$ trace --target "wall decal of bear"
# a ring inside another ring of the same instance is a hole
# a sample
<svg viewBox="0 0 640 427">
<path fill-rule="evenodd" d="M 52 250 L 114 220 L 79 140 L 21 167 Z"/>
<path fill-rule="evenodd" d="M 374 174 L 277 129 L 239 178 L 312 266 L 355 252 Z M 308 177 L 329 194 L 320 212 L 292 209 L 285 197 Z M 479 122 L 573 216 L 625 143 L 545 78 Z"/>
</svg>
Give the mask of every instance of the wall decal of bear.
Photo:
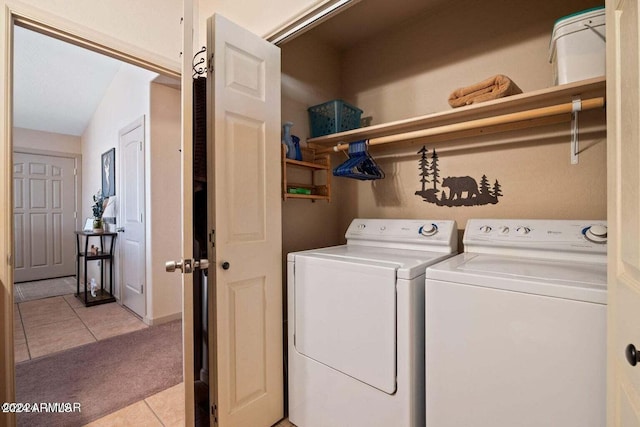
<svg viewBox="0 0 640 427">
<path fill-rule="evenodd" d="M 486 175 L 481 176 L 480 185 L 473 177 L 467 176 L 455 177 L 447 176 L 440 180 L 441 174 L 438 156 L 435 149 L 431 152 L 431 160 L 428 156 L 429 150 L 424 146 L 416 153 L 420 155 L 419 163 L 421 190 L 416 191 L 415 194 L 422 197 L 425 202 L 433 203 L 439 206 L 474 206 L 490 204 L 496 204 L 503 195 L 498 180 L 491 186 Z M 442 188 L 437 187 L 440 183 Z"/>
</svg>

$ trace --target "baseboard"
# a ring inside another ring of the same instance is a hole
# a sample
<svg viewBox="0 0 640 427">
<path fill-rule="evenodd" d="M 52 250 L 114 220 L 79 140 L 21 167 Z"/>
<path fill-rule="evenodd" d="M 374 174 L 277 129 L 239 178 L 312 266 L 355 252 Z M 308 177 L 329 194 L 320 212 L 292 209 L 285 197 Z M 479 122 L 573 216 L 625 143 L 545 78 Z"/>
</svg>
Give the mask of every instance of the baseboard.
<svg viewBox="0 0 640 427">
<path fill-rule="evenodd" d="M 170 322 L 175 320 L 179 320 L 182 319 L 182 312 L 178 312 L 168 315 L 154 318 L 150 318 L 146 317 L 146 316 L 142 319 L 144 323 L 150 326 L 157 325 Z"/>
</svg>

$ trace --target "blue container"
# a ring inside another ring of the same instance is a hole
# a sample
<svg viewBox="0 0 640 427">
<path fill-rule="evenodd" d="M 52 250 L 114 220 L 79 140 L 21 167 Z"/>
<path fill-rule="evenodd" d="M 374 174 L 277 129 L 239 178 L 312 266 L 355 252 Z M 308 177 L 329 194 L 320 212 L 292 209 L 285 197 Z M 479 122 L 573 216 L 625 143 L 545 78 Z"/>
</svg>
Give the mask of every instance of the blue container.
<svg viewBox="0 0 640 427">
<path fill-rule="evenodd" d="M 360 127 L 360 119 L 363 111 L 358 108 L 338 99 L 308 108 L 311 132 L 311 137 L 317 137 L 334 133 L 355 129 Z"/>
</svg>

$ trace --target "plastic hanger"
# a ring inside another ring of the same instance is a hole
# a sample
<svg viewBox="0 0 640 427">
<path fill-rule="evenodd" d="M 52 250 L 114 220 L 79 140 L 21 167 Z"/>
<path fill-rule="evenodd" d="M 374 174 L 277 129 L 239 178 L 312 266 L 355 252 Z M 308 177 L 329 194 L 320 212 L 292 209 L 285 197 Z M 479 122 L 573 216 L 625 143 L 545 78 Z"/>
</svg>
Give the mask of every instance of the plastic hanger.
<svg viewBox="0 0 640 427">
<path fill-rule="evenodd" d="M 384 178 L 385 174 L 370 155 L 367 149 L 368 140 L 361 140 L 349 144 L 348 151 L 349 158 L 344 162 L 335 168 L 333 172 L 334 176 L 338 176 L 352 178 L 362 180 L 374 180 Z"/>
</svg>

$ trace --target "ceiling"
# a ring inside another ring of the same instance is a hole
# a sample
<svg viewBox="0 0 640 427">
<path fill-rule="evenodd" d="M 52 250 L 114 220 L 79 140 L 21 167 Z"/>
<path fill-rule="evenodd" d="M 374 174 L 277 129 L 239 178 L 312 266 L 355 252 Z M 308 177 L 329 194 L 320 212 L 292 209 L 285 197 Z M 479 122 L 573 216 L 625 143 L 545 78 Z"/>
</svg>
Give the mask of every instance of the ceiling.
<svg viewBox="0 0 640 427">
<path fill-rule="evenodd" d="M 363 42 L 372 37 L 391 28 L 399 26 L 427 13 L 436 13 L 441 6 L 446 4 L 446 0 L 358 0 L 354 5 L 341 12 L 309 31 L 314 37 L 318 37 L 336 48 L 341 50 L 348 49 Z"/>
<path fill-rule="evenodd" d="M 14 61 L 13 84 L 14 110 L 13 122 L 15 127 L 78 136 L 83 133 L 115 75 L 123 63 L 117 60 L 35 32 L 16 26 L 14 33 Z"/>
</svg>

